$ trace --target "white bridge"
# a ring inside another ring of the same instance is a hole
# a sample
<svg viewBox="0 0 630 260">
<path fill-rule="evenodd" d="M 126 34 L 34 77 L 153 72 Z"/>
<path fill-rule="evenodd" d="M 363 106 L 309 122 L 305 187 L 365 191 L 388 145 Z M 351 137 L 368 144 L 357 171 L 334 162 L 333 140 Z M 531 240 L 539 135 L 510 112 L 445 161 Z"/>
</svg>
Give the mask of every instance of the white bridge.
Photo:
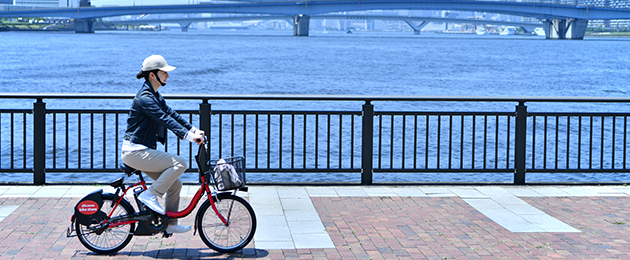
<svg viewBox="0 0 630 260">
<path fill-rule="evenodd" d="M 514 22 L 476 19 L 465 19 L 447 18 L 429 17 L 407 16 L 393 16 L 371 15 L 311 15 L 310 19 L 352 20 L 396 20 L 406 22 L 413 30 L 415 34 L 420 34 L 420 30 L 431 22 L 448 23 L 460 23 L 482 25 L 499 25 L 521 27 L 526 34 L 530 34 L 536 27 L 543 27 L 543 23 L 534 23 Z M 294 24 L 294 16 L 266 15 L 258 16 L 240 16 L 218 17 L 185 18 L 169 19 L 142 19 L 123 21 L 112 21 L 111 24 L 152 24 L 175 23 L 179 24 L 183 31 L 187 31 L 188 27 L 193 23 L 201 22 L 222 21 L 241 21 L 264 20 L 285 20 L 290 24 Z"/>
<path fill-rule="evenodd" d="M 535 18 L 541 20 L 548 39 L 583 39 L 589 20 L 616 19 L 630 19 L 630 9 L 594 7 L 576 4 L 572 5 L 548 3 L 544 1 L 530 2 L 454 0 L 447 1 L 425 0 L 351 0 L 329 1 L 299 2 L 257 2 L 181 5 L 145 6 L 91 7 L 90 1 L 82 0 L 79 8 L 23 10 L 0 11 L 0 18 L 7 17 L 66 17 L 75 19 L 75 32 L 94 33 L 93 23 L 95 18 L 129 15 L 154 14 L 212 13 L 253 14 L 276 16 L 289 16 L 293 17 L 294 35 L 299 36 L 308 36 L 309 21 L 311 17 L 343 12 L 378 10 L 445 10 L 483 12 L 504 14 Z M 427 21 L 426 17 L 419 26 L 408 22 L 412 27 L 421 28 L 423 22 Z M 405 20 L 411 21 L 411 18 Z"/>
</svg>

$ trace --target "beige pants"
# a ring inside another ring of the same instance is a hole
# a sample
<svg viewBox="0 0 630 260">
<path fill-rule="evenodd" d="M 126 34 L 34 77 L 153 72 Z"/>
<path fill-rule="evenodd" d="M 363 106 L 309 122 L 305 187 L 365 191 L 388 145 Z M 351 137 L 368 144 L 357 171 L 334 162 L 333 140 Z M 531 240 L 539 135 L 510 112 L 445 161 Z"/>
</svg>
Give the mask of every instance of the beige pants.
<svg viewBox="0 0 630 260">
<path fill-rule="evenodd" d="M 182 187 L 182 182 L 178 179 L 188 167 L 187 162 L 184 158 L 161 151 L 151 149 L 140 150 L 140 151 L 122 152 L 122 161 L 126 164 L 144 173 L 154 180 L 154 183 L 149 187 L 149 191 L 158 197 L 163 197 L 166 193 L 165 206 L 165 210 L 175 212 L 179 211 L 180 192 Z M 169 224 L 177 224 L 176 219 Z"/>
</svg>

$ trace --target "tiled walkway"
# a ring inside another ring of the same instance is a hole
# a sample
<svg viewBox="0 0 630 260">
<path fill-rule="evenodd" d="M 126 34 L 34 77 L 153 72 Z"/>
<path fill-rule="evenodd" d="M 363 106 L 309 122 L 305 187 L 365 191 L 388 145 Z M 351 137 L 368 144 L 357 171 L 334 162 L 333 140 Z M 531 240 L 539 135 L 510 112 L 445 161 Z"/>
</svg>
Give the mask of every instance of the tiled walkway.
<svg viewBox="0 0 630 260">
<path fill-rule="evenodd" d="M 0 186 L 0 259 L 214 259 L 237 258 L 286 259 L 624 259 L 630 259 L 630 188 L 622 186 L 444 186 L 415 186 L 411 187 L 381 186 L 306 187 L 302 186 L 251 186 L 249 193 L 241 193 L 254 207 L 258 220 L 258 228 L 253 242 L 244 251 L 228 255 L 218 254 L 207 248 L 198 236 L 191 233 L 177 235 L 166 239 L 159 237 L 134 237 L 131 243 L 115 256 L 101 256 L 93 254 L 82 246 L 76 238 L 66 238 L 65 230 L 69 225 L 73 207 L 81 197 L 94 190 L 103 189 L 107 192 L 112 189 L 104 186 Z M 193 186 L 184 186 L 182 207 L 187 205 L 197 188 Z M 192 225 L 194 217 L 190 216 L 182 220 L 183 224 Z"/>
</svg>

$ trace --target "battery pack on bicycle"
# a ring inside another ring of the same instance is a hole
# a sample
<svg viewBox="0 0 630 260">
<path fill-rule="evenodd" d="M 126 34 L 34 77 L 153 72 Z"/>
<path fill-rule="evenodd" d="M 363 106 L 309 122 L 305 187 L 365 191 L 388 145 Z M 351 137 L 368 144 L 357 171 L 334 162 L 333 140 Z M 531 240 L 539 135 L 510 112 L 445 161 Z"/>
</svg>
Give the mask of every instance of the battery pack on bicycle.
<svg viewBox="0 0 630 260">
<path fill-rule="evenodd" d="M 127 177 L 137 176 L 139 181 L 130 185 L 125 185 L 125 176 L 114 180 L 109 185 L 115 188 L 115 193 L 104 193 L 102 189 L 93 192 L 84 197 L 75 205 L 70 226 L 67 230 L 67 237 L 77 237 L 86 248 L 98 254 L 113 254 L 123 249 L 131 240 L 133 236 L 151 236 L 161 234 L 165 237 L 172 236 L 166 230 L 170 219 L 184 218 L 192 213 L 202 198 L 207 198 L 198 209 L 194 223 L 195 235 L 198 231 L 203 242 L 212 249 L 222 253 L 229 253 L 243 249 L 253 239 L 257 223 L 255 214 L 250 204 L 244 199 L 236 195 L 237 191 L 247 191 L 245 184 L 245 165 L 243 157 L 237 157 L 214 160 L 209 160 L 208 143 L 204 138 L 196 157 L 199 171 L 200 187 L 186 208 L 177 212 L 166 211 L 165 214 L 160 214 L 147 207 L 138 199 L 138 195 L 147 189 L 146 183 L 140 171 L 125 165 L 120 165 Z M 135 206 L 126 199 L 132 196 Z M 217 180 L 216 176 L 222 176 L 222 180 Z M 227 180 L 237 183 L 226 183 Z M 130 190 L 132 195 L 127 196 Z"/>
</svg>

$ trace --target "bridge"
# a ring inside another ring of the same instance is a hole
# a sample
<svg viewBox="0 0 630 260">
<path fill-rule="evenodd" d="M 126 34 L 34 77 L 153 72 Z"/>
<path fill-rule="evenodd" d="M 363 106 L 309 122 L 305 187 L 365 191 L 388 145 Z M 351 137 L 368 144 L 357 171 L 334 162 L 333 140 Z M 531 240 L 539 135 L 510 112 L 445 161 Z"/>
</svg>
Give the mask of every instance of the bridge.
<svg viewBox="0 0 630 260">
<path fill-rule="evenodd" d="M 531 33 L 536 27 L 542 27 L 542 23 L 533 23 L 515 22 L 488 20 L 470 19 L 441 18 L 433 17 L 403 16 L 368 15 L 311 15 L 310 19 L 350 20 L 397 20 L 406 22 L 413 30 L 415 34 L 420 34 L 420 30 L 430 22 L 451 23 L 460 23 L 486 25 L 502 25 L 518 27 L 522 28 L 527 33 Z M 260 16 L 240 16 L 218 17 L 184 18 L 162 19 L 142 19 L 123 21 L 115 21 L 109 23 L 116 24 L 149 24 L 176 23 L 180 25 L 183 31 L 187 31 L 190 25 L 197 22 L 236 21 L 269 20 L 285 20 L 292 24 L 294 16 L 268 15 L 262 15 Z"/>
<path fill-rule="evenodd" d="M 221 4 L 179 5 L 151 6 L 101 7 L 92 7 L 86 6 L 75 8 L 6 11 L 0 13 L 0 17 L 22 17 L 26 16 L 45 17 L 66 17 L 75 19 L 75 27 L 77 32 L 94 32 L 93 22 L 94 18 L 144 14 L 193 13 L 224 13 L 247 14 L 285 15 L 293 16 L 294 36 L 308 36 L 309 21 L 312 15 L 351 11 L 384 10 L 444 10 L 486 12 L 537 18 L 543 20 L 543 27 L 547 33 L 547 38 L 554 39 L 582 39 L 584 35 L 589 20 L 611 19 L 630 19 L 630 9 L 618 9 L 583 6 L 528 2 L 463 1 L 463 0 L 446 1 L 428 0 L 344 0 L 340 1 L 292 2 L 233 3 Z"/>
</svg>

